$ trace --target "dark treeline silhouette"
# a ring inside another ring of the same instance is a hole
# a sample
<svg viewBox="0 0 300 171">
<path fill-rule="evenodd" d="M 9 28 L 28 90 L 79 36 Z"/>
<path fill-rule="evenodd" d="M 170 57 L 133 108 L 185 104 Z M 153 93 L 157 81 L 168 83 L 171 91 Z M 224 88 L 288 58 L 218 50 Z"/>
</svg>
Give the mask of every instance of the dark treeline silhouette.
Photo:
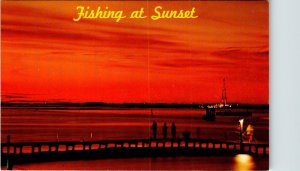
<svg viewBox="0 0 300 171">
<path fill-rule="evenodd" d="M 105 107 L 134 108 L 199 108 L 200 104 L 187 104 L 167 103 L 119 103 L 113 103 L 95 102 L 77 103 L 67 102 L 43 103 L 12 103 L 2 102 L 1 105 L 4 106 L 14 106 L 19 107 L 17 106 L 24 107 Z"/>
<path fill-rule="evenodd" d="M 1 102 L 2 107 L 3 106 L 20 107 L 62 107 L 60 108 L 67 107 L 87 107 L 94 108 L 108 107 L 129 108 L 200 108 L 198 107 L 207 108 L 205 107 L 212 104 L 202 104 L 192 103 L 188 104 L 170 103 L 116 103 L 94 102 L 77 103 L 71 102 L 37 102 L 33 103 L 21 102 Z M 269 109 L 269 105 L 267 104 L 232 104 L 231 108 L 248 109 Z"/>
</svg>

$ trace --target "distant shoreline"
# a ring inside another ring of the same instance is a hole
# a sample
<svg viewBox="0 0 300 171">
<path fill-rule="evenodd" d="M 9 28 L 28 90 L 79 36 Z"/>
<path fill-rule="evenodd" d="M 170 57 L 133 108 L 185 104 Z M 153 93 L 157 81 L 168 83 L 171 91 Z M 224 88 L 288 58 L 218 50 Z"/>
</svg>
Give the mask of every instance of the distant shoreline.
<svg viewBox="0 0 300 171">
<path fill-rule="evenodd" d="M 49 108 L 66 108 L 73 107 L 87 109 L 95 109 L 112 108 L 110 107 L 117 108 L 196 108 L 194 109 L 200 108 L 204 108 L 208 105 L 212 105 L 208 103 L 206 104 L 195 104 L 197 103 L 190 104 L 168 103 L 115 103 L 94 102 L 78 103 L 67 102 L 49 103 L 10 103 L 4 102 L 2 103 L 1 104 L 1 108 L 4 107 L 30 107 L 34 108 L 39 107 L 44 108 L 42 107 Z M 235 108 L 242 109 L 269 109 L 269 104 L 232 104 L 232 108 L 237 109 Z"/>
</svg>

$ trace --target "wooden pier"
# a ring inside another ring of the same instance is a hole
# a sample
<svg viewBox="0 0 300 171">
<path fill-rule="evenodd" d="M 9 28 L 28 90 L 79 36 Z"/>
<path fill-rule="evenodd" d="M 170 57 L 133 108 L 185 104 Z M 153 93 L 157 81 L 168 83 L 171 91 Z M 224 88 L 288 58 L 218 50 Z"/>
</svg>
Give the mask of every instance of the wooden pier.
<svg viewBox="0 0 300 171">
<path fill-rule="evenodd" d="M 221 155 L 219 156 L 233 155 L 243 153 L 254 155 L 269 155 L 269 144 L 248 143 L 244 143 L 204 139 L 159 139 L 155 140 L 151 139 L 136 139 L 134 140 L 114 140 L 92 141 L 79 141 L 43 142 L 13 143 L 9 142 L 1 144 L 1 163 L 6 164 L 8 159 L 15 163 L 38 162 L 47 161 L 70 160 L 95 159 L 102 158 L 116 158 L 139 157 L 153 157 L 176 156 L 190 156 L 213 155 Z"/>
</svg>

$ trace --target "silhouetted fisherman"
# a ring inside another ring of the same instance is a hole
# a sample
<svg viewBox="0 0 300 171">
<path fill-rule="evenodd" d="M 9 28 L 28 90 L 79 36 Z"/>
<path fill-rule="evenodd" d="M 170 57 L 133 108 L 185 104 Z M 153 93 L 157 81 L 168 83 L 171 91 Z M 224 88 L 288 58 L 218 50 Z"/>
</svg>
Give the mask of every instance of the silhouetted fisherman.
<svg viewBox="0 0 300 171">
<path fill-rule="evenodd" d="M 153 139 L 156 139 L 157 131 L 157 125 L 156 121 L 153 121 L 152 128 L 153 135 Z"/>
<path fill-rule="evenodd" d="M 167 124 L 165 122 L 162 128 L 163 134 L 163 139 L 166 139 L 167 137 Z"/>
<path fill-rule="evenodd" d="M 176 137 L 176 127 L 174 122 L 172 122 L 171 130 L 172 138 L 173 139 L 177 138 Z"/>
</svg>

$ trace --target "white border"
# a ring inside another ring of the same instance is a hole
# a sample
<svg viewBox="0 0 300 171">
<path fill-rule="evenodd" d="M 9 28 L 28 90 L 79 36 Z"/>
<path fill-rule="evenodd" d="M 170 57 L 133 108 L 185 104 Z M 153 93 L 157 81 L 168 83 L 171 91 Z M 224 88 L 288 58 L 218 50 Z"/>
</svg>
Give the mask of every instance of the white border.
<svg viewBox="0 0 300 171">
<path fill-rule="evenodd" d="M 271 0 L 270 3 L 270 129 L 270 170 L 295 171 L 300 170 L 300 107 L 300 81 L 300 0 Z"/>
</svg>

